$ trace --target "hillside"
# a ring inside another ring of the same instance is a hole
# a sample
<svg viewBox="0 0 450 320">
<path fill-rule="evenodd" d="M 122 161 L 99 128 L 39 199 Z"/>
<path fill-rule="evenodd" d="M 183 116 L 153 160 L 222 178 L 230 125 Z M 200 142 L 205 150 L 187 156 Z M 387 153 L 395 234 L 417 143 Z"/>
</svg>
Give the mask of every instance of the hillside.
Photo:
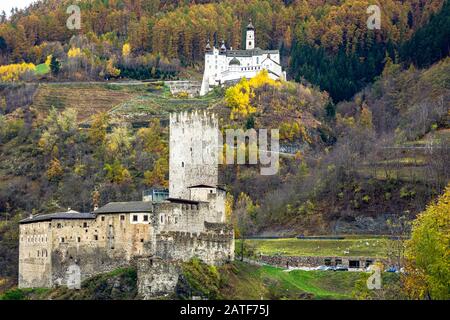
<svg viewBox="0 0 450 320">
<path fill-rule="evenodd" d="M 189 299 L 194 296 L 210 299 L 240 300 L 281 299 L 307 300 L 316 299 L 354 299 L 358 297 L 358 283 L 366 281 L 368 274 L 355 272 L 304 271 L 296 270 L 287 272 L 275 267 L 259 267 L 237 261 L 220 267 L 210 267 L 196 260 L 183 264 L 183 276 L 178 283 L 176 295 L 170 298 L 179 299 Z M 85 280 L 82 284 L 81 290 L 69 290 L 65 288 L 47 289 L 12 289 L 0 296 L 0 300 L 46 300 L 50 299 L 55 300 L 65 299 L 78 300 L 124 300 L 140 299 L 136 294 L 136 273 L 132 267 L 127 269 L 120 269 Z M 384 274 L 383 278 L 387 284 L 394 285 L 398 280 L 396 275 Z"/>
<path fill-rule="evenodd" d="M 275 175 L 261 175 L 259 165 L 220 166 L 220 183 L 226 186 L 228 219 L 235 225 L 236 237 L 318 235 L 342 234 L 371 236 L 408 235 L 410 222 L 443 191 L 450 180 L 450 115 L 449 0 L 391 0 L 381 3 L 382 29 L 368 30 L 366 9 L 373 1 L 360 0 L 268 1 L 264 0 L 182 1 L 78 0 L 82 13 L 82 30 L 69 30 L 66 26 L 68 0 L 44 0 L 10 16 L 0 15 L 0 292 L 17 284 L 18 256 L 18 221 L 29 215 L 71 209 L 84 212 L 93 210 L 94 196 L 100 202 L 140 200 L 143 189 L 168 186 L 168 117 L 171 112 L 205 110 L 218 114 L 221 129 L 280 129 L 280 162 Z M 205 266 L 194 262 L 186 267 L 186 288 L 180 288 L 179 297 L 194 288 L 201 296 L 227 298 L 350 298 L 360 275 L 307 273 L 298 270 L 287 273 L 275 268 L 250 266 L 239 262 L 208 273 Z M 255 25 L 257 43 L 260 48 L 279 50 L 289 81 L 273 81 L 264 70 L 255 77 L 215 89 L 205 96 L 191 98 L 184 92 L 173 96 L 164 80 L 181 78 L 200 80 L 207 40 L 216 45 L 223 39 L 228 47 L 242 48 L 242 33 L 250 17 Z M 128 269 L 90 279 L 77 294 L 63 289 L 10 292 L 15 298 L 137 299 L 133 285 L 134 271 Z M 302 248 L 294 247 L 289 240 L 259 242 L 259 250 L 270 253 L 315 254 L 314 242 L 305 242 Z M 365 245 L 350 239 L 345 245 L 357 252 Z M 342 250 L 331 244 L 323 249 L 326 254 Z M 374 255 L 384 256 L 384 247 L 371 248 Z"/>
<path fill-rule="evenodd" d="M 448 0 L 415 0 L 401 1 L 391 0 L 378 3 L 382 17 L 382 28 L 375 30 L 368 30 L 366 22 L 368 18 L 367 9 L 373 2 L 365 0 L 269 1 L 262 0 L 242 1 L 132 1 L 128 0 L 100 1 L 83 0 L 78 2 L 82 22 L 79 30 L 66 28 L 68 16 L 66 11 L 71 2 L 67 0 L 46 0 L 37 2 L 24 10 L 14 12 L 8 20 L 4 14 L 0 16 L 0 64 L 5 66 L 0 69 L 0 78 L 5 81 L 106 80 L 118 78 L 147 79 L 162 79 L 197 76 L 202 70 L 205 46 L 208 41 L 218 47 L 223 38 L 227 47 L 238 49 L 243 47 L 242 34 L 250 17 L 256 27 L 257 46 L 264 49 L 279 49 L 282 57 L 281 62 L 291 78 L 312 83 L 327 91 L 335 102 L 350 99 L 353 95 L 375 79 L 382 72 L 387 56 L 408 65 L 412 62 L 421 67 L 428 66 L 449 54 L 448 38 L 449 22 L 446 16 L 449 6 Z M 434 34 L 433 40 L 427 41 L 423 34 Z M 415 53 L 427 49 L 422 57 L 414 57 Z"/>
<path fill-rule="evenodd" d="M 18 218 L 29 212 L 44 213 L 69 207 L 82 211 L 91 210 L 94 190 L 100 192 L 100 203 L 140 199 L 142 190 L 154 185 L 167 185 L 167 118 L 170 111 L 205 109 L 218 113 L 223 128 L 280 128 L 280 144 L 285 153 L 281 157 L 280 174 L 262 177 L 254 166 L 222 166 L 221 181 L 227 185 L 230 193 L 228 200 L 234 209 L 233 220 L 239 233 L 250 234 L 283 235 L 344 233 L 387 234 L 394 232 L 387 222 L 404 216 L 411 220 L 434 197 L 439 194 L 449 179 L 448 164 L 448 120 L 449 70 L 450 61 L 446 59 L 425 70 L 411 69 L 402 71 L 398 65 L 390 63 L 379 80 L 349 101 L 334 106 L 327 94 L 312 87 L 289 82 L 278 84 L 269 82 L 263 75 L 249 82 L 249 105 L 233 98 L 233 87 L 224 91 L 218 90 L 205 97 L 191 99 L 172 97 L 163 84 L 118 85 L 44 84 L 34 87 L 27 85 L 11 85 L 4 87 L 5 106 L 10 113 L 0 118 L 0 177 L 0 210 L 7 232 L 0 248 L 5 253 L 2 261 L 4 276 L 15 278 L 17 246 L 14 242 Z M 426 116 L 417 118 L 417 109 Z M 18 91 L 23 99 L 16 101 Z M 92 116 L 93 110 L 103 111 Z"/>
</svg>

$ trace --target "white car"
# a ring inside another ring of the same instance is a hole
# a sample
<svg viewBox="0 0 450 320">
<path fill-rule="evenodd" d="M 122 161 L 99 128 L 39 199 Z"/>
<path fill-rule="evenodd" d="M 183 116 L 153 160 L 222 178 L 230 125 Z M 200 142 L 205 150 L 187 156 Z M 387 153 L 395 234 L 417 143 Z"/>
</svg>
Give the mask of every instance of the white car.
<svg viewBox="0 0 450 320">
<path fill-rule="evenodd" d="M 334 270 L 333 269 L 333 267 L 332 266 L 328 266 L 322 265 L 323 266 L 319 266 L 315 268 L 315 270 L 324 271 Z"/>
</svg>

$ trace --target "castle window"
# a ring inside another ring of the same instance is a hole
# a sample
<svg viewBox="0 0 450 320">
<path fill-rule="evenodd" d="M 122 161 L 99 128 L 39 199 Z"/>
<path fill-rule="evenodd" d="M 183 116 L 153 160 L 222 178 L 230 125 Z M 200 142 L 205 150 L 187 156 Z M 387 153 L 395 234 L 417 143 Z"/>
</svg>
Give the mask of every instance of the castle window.
<svg viewBox="0 0 450 320">
<path fill-rule="evenodd" d="M 142 244 L 144 241 L 144 239 L 141 238 L 140 241 Z"/>
<path fill-rule="evenodd" d="M 61 223 L 58 223 L 57 226 L 57 228 L 61 228 L 62 227 Z"/>
<path fill-rule="evenodd" d="M 143 221 L 148 221 L 148 215 L 144 215 L 143 217 Z"/>
<path fill-rule="evenodd" d="M 161 223 L 164 223 L 164 217 L 162 214 L 160 218 Z"/>
<path fill-rule="evenodd" d="M 138 220 L 138 216 L 137 215 L 133 215 L 133 222 L 137 222 Z"/>
<path fill-rule="evenodd" d="M 65 240 L 64 237 L 61 237 L 60 240 L 61 243 L 64 243 Z"/>
<path fill-rule="evenodd" d="M 87 222 L 84 222 L 83 224 L 83 228 L 87 228 L 88 227 Z"/>
<path fill-rule="evenodd" d="M 125 219 L 125 215 L 121 215 L 120 218 L 121 221 L 124 221 Z"/>
<path fill-rule="evenodd" d="M 176 225 L 178 222 L 178 217 L 175 216 L 174 219 L 176 221 L 174 221 Z"/>
<path fill-rule="evenodd" d="M 182 167 L 184 167 L 184 162 L 182 162 Z"/>
<path fill-rule="evenodd" d="M 40 257 L 40 251 L 38 249 L 37 253 L 37 257 Z"/>
<path fill-rule="evenodd" d="M 94 235 L 94 240 L 98 240 L 98 235 Z"/>
<path fill-rule="evenodd" d="M 101 221 L 105 221 L 105 217 L 103 215 L 101 218 Z"/>
<path fill-rule="evenodd" d="M 77 237 L 77 242 L 81 242 L 81 237 Z"/>
</svg>

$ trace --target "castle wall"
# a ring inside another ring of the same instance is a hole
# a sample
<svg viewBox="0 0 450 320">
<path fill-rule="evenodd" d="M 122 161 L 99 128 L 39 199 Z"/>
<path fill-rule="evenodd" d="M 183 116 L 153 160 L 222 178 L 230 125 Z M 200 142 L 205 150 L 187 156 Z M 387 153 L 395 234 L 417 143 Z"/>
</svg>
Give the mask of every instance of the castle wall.
<svg viewBox="0 0 450 320">
<path fill-rule="evenodd" d="M 204 225 L 205 217 L 208 213 L 209 207 L 207 203 L 190 204 L 188 203 L 161 203 L 154 206 L 156 207 L 155 211 L 157 216 L 155 228 L 160 232 L 165 231 L 179 231 L 200 232 L 204 230 Z"/>
<path fill-rule="evenodd" d="M 51 228 L 48 222 L 41 222 L 37 223 L 20 225 L 19 254 L 19 278 L 18 284 L 19 288 L 47 287 L 51 286 L 51 278 L 52 264 L 51 258 L 52 246 L 51 248 L 52 239 Z"/>
<path fill-rule="evenodd" d="M 223 224 L 209 224 L 216 226 L 217 230 L 211 229 L 201 233 L 181 232 L 166 231 L 162 232 L 156 236 L 156 255 L 162 259 L 186 261 L 196 257 L 202 260 L 206 263 L 216 265 L 221 264 L 225 262 L 234 260 L 234 237 L 233 230 L 229 227 Z"/>
<path fill-rule="evenodd" d="M 151 240 L 152 226 L 148 221 L 143 221 L 143 213 L 129 213 L 127 214 L 106 214 L 100 215 L 94 220 L 56 220 L 52 222 L 53 226 L 52 279 L 54 284 L 65 285 L 67 280 L 66 274 L 68 267 L 76 263 L 80 268 L 82 280 L 100 272 L 107 272 L 128 264 L 133 257 L 148 253 L 145 243 Z M 136 216 L 138 221 L 133 221 Z M 150 214 L 147 219 L 151 219 Z"/>
<path fill-rule="evenodd" d="M 140 296 L 145 300 L 157 297 L 167 296 L 170 293 L 176 292 L 175 291 L 181 271 L 178 261 L 169 261 L 154 257 L 144 257 L 137 260 L 137 275 L 138 281 L 137 285 Z"/>
</svg>

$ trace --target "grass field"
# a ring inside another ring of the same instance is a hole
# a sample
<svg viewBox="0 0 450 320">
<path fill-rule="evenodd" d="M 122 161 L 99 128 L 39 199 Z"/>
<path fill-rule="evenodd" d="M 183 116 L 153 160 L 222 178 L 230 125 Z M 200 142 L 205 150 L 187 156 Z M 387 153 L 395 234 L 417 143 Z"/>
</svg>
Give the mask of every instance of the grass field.
<svg viewBox="0 0 450 320">
<path fill-rule="evenodd" d="M 173 112 L 198 110 L 201 109 L 205 109 L 211 106 L 220 99 L 212 93 L 202 97 L 190 98 L 178 98 L 171 95 L 167 87 L 161 87 L 158 89 L 150 88 L 131 99 L 116 106 L 111 112 L 116 115 L 125 115 L 129 118 L 147 116 L 157 116 L 161 117 L 168 116 L 169 113 Z"/>
<path fill-rule="evenodd" d="M 183 111 L 190 111 L 194 109 L 206 109 L 215 103 L 220 99 L 213 93 L 202 97 L 192 98 L 176 98 L 171 95 L 169 89 L 165 86 L 147 83 L 130 85 L 124 84 L 94 83 L 48 83 L 46 84 L 40 84 L 33 103 L 34 107 L 41 111 L 46 112 L 52 107 L 62 110 L 68 108 L 75 108 L 78 112 L 78 120 L 82 122 L 88 121 L 91 115 L 101 111 L 106 111 L 115 116 L 125 121 L 133 122 L 147 121 L 153 117 L 168 117 L 170 112 Z"/>
<path fill-rule="evenodd" d="M 236 261 L 233 264 L 235 268 L 234 272 L 227 272 L 223 273 L 227 279 L 227 286 L 221 290 L 222 297 L 226 299 L 353 299 L 352 293 L 355 287 L 356 281 L 366 280 L 369 274 L 357 272 L 310 271 L 296 270 L 288 272 L 276 267 L 264 266 L 260 267 Z"/>
<path fill-rule="evenodd" d="M 145 88 L 137 88 L 134 86 L 110 86 L 107 84 L 40 84 L 33 103 L 34 107 L 41 111 L 46 112 L 52 107 L 62 110 L 68 108 L 75 108 L 78 112 L 78 117 L 80 121 L 87 119 L 93 114 L 102 111 L 108 111 L 120 104 L 132 99 L 145 91 Z"/>
<path fill-rule="evenodd" d="M 267 255 L 303 256 L 359 256 L 384 257 L 387 249 L 388 239 L 381 237 L 371 237 L 369 238 L 354 238 L 339 240 L 318 240 L 289 238 L 275 239 L 257 239 L 245 240 L 244 244 L 248 246 L 257 254 L 261 253 Z M 241 247 L 240 240 L 236 240 L 236 246 L 238 255 Z"/>
</svg>

